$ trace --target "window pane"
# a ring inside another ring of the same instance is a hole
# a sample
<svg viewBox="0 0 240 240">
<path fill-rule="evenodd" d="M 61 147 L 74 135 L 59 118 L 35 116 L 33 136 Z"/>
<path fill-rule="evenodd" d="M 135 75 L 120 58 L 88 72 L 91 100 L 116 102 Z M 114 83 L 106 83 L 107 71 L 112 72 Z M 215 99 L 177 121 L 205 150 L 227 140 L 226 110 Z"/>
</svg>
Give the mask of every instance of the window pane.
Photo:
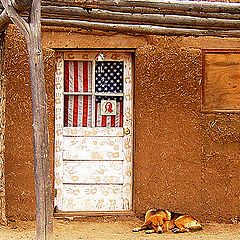
<svg viewBox="0 0 240 240">
<path fill-rule="evenodd" d="M 95 104 L 95 126 L 98 127 L 122 127 L 123 125 L 123 97 L 102 97 L 98 96 L 100 97 L 96 97 Z M 103 100 L 107 100 L 108 101 L 103 101 Z"/>
<path fill-rule="evenodd" d="M 67 92 L 91 92 L 92 90 L 92 62 L 86 61 L 65 61 L 64 68 L 64 91 Z"/>
<path fill-rule="evenodd" d="M 64 99 L 64 126 L 67 127 L 91 127 L 92 125 L 92 97 L 90 96 L 66 96 L 65 94 Z"/>
<path fill-rule="evenodd" d="M 95 88 L 96 92 L 120 93 L 123 93 L 123 61 L 101 61 L 97 62 L 96 63 L 96 67 L 95 72 L 96 76 L 95 83 Z"/>
</svg>

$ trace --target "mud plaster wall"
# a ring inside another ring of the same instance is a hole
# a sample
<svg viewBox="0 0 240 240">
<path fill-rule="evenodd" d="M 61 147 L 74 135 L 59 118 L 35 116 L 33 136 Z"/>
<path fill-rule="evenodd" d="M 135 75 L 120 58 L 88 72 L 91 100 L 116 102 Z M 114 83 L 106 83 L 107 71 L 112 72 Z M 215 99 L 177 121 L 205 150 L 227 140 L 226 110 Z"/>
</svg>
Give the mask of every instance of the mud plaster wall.
<svg viewBox="0 0 240 240">
<path fill-rule="evenodd" d="M 6 85 L 7 91 L 6 97 L 7 101 L 6 106 L 6 120 L 7 124 L 6 131 L 6 148 L 5 153 L 6 161 L 5 165 L 6 179 L 6 213 L 8 218 L 30 219 L 35 218 L 35 202 L 34 181 L 33 168 L 34 164 L 33 155 L 32 134 L 31 95 L 31 88 L 29 76 L 29 70 L 27 53 L 23 36 L 15 28 L 10 27 L 7 32 L 6 41 L 5 64 L 5 74 L 7 81 Z M 53 55 L 51 51 L 44 51 L 45 55 L 44 60 L 45 64 L 45 72 L 47 85 L 48 101 L 50 144 L 50 152 L 51 164 L 53 161 L 53 136 L 54 99 L 53 95 L 54 91 L 54 66 Z"/>
<path fill-rule="evenodd" d="M 66 48 L 118 48 L 135 49 L 135 79 L 134 118 L 135 125 L 134 174 L 134 211 L 141 217 L 147 208 L 160 207 L 181 212 L 188 212 L 198 216 L 203 220 L 217 220 L 228 221 L 232 218 L 240 216 L 239 203 L 240 198 L 239 175 L 239 142 L 240 118 L 238 114 L 205 114 L 201 112 L 201 82 L 202 78 L 201 61 L 201 48 L 240 48 L 240 41 L 235 39 L 165 37 L 137 37 L 114 34 L 103 34 L 97 35 L 59 29 L 43 28 L 43 42 L 46 64 L 45 69 L 49 103 L 49 120 L 51 151 L 51 159 L 53 163 L 53 129 L 54 125 L 53 112 L 54 72 L 53 53 L 51 49 Z M 34 216 L 33 156 L 32 152 L 30 91 L 28 65 L 22 37 L 14 28 L 9 28 L 7 38 L 6 68 L 7 78 L 7 112 L 6 141 L 6 182 L 7 212 L 8 216 L 24 218 L 30 218 Z"/>
<path fill-rule="evenodd" d="M 190 212 L 204 220 L 208 219 L 220 221 L 234 221 L 234 217 L 240 216 L 239 201 L 239 169 L 240 165 L 239 156 L 239 136 L 240 118 L 239 114 L 207 114 L 201 113 L 201 91 L 202 71 L 200 46 L 196 48 L 183 48 L 178 38 L 149 38 L 149 45 L 136 50 L 135 118 L 136 135 L 135 170 L 135 207 L 138 213 L 144 212 L 145 208 L 160 207 L 182 212 Z M 221 40 L 215 47 L 222 47 Z"/>
</svg>

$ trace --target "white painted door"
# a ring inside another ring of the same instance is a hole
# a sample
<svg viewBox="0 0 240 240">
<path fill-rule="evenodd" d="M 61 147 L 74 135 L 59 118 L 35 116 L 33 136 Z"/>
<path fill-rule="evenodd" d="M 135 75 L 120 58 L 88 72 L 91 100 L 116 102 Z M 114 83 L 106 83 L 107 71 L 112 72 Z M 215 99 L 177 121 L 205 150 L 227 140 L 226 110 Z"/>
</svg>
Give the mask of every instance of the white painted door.
<svg viewBox="0 0 240 240">
<path fill-rule="evenodd" d="M 55 205 L 61 211 L 120 211 L 132 209 L 132 136 L 133 132 L 132 123 L 132 101 L 133 97 L 132 92 L 132 62 L 131 53 L 104 51 L 73 51 L 67 52 L 57 53 L 56 63 L 55 96 L 55 197 Z"/>
</svg>

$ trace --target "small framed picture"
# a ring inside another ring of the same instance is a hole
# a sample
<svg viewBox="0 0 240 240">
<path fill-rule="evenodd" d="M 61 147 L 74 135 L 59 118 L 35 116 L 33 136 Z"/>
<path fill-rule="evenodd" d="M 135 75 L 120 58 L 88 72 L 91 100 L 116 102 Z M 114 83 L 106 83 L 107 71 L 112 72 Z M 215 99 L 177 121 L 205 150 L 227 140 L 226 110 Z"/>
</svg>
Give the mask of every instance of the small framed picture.
<svg viewBox="0 0 240 240">
<path fill-rule="evenodd" d="M 116 100 L 103 100 L 105 99 L 101 100 L 101 115 L 109 115 L 111 116 L 116 115 Z"/>
</svg>

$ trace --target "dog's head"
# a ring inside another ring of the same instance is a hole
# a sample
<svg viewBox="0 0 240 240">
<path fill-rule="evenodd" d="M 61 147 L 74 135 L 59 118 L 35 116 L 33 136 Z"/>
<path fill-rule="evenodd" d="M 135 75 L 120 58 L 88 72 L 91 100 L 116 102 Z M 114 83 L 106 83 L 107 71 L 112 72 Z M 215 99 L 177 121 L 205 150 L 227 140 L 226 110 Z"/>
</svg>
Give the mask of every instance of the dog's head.
<svg viewBox="0 0 240 240">
<path fill-rule="evenodd" d="M 164 224 L 164 221 L 162 216 L 154 215 L 148 218 L 150 219 L 147 220 L 145 224 L 148 225 L 149 228 L 154 230 L 157 233 L 163 233 L 163 228 L 162 228 Z"/>
</svg>

